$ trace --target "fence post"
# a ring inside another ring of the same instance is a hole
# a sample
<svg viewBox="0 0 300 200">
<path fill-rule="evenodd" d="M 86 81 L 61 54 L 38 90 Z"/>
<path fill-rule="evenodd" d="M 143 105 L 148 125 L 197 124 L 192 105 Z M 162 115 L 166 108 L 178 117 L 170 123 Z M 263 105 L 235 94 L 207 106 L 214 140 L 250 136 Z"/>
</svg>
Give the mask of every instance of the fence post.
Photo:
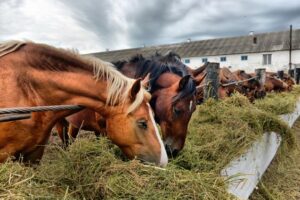
<svg viewBox="0 0 300 200">
<path fill-rule="evenodd" d="M 264 68 L 257 68 L 259 69 L 255 69 L 255 71 L 257 78 L 256 78 L 259 82 L 262 86 L 263 85 L 265 84 L 266 76 L 266 69 Z"/>
<path fill-rule="evenodd" d="M 288 73 L 290 76 L 291 77 L 293 78 L 294 76 L 294 69 L 290 69 L 289 68 Z"/>
<path fill-rule="evenodd" d="M 282 70 L 278 70 L 277 73 L 278 78 L 282 80 L 284 76 L 284 71 Z"/>
<path fill-rule="evenodd" d="M 220 64 L 218 63 L 208 63 L 208 65 L 206 69 L 207 73 L 206 77 L 205 78 L 204 96 L 204 100 L 205 99 L 211 98 L 218 99 L 219 78 L 219 72 Z"/>
<path fill-rule="evenodd" d="M 300 74 L 300 68 L 295 68 L 294 73 L 294 77 L 296 84 L 299 84 Z"/>
</svg>

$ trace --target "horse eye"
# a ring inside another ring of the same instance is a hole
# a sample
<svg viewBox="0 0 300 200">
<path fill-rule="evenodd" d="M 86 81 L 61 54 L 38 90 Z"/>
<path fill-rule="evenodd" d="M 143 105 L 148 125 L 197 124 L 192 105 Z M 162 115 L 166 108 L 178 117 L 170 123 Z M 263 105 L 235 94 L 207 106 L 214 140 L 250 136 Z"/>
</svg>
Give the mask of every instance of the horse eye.
<svg viewBox="0 0 300 200">
<path fill-rule="evenodd" d="M 148 128 L 147 121 L 143 119 L 142 120 L 138 120 L 137 123 L 139 128 L 146 130 Z"/>
<path fill-rule="evenodd" d="M 173 107 L 173 112 L 176 116 L 180 115 L 181 111 L 182 110 L 177 109 L 179 108 Z"/>
</svg>

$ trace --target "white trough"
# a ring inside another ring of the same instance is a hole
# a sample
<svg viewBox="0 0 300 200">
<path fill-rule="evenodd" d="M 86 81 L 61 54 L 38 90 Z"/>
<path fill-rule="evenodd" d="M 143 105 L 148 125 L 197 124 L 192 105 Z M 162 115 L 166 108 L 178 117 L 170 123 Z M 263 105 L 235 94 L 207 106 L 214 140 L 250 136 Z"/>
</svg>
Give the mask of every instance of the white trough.
<svg viewBox="0 0 300 200">
<path fill-rule="evenodd" d="M 249 150 L 238 158 L 230 162 L 226 168 L 221 171 L 221 175 L 227 177 L 232 176 L 227 191 L 240 199 L 248 199 L 251 194 L 255 188 L 257 184 L 275 156 L 278 149 L 282 140 L 280 135 L 274 132 L 269 133 L 264 133 L 260 139 L 253 144 Z M 286 122 L 291 128 L 294 123 L 300 115 L 300 101 L 298 101 L 295 109 L 293 113 L 282 115 L 280 116 L 282 120 Z"/>
</svg>

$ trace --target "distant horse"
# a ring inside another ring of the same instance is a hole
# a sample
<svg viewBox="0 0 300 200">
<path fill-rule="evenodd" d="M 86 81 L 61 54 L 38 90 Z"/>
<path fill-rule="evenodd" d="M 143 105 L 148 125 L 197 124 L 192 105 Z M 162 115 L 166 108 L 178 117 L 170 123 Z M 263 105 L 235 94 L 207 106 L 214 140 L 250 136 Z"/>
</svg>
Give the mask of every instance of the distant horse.
<svg viewBox="0 0 300 200">
<path fill-rule="evenodd" d="M 264 86 L 254 77 L 257 75 L 247 73 L 243 70 L 237 70 L 232 73 L 236 76 L 237 81 L 244 81 L 240 83 L 240 84 L 242 88 L 242 92 L 240 93 L 244 94 L 252 103 L 255 99 L 265 97 L 266 93 Z"/>
<path fill-rule="evenodd" d="M 265 84 L 264 86 L 266 91 L 269 92 L 273 92 L 271 91 L 278 92 L 282 92 L 292 90 L 289 87 L 289 85 L 283 81 L 279 79 L 275 76 L 274 76 L 267 74 Z"/>
<path fill-rule="evenodd" d="M 189 76 L 187 71 L 183 68 L 173 67 L 175 66 L 160 63 L 154 60 L 146 59 L 141 55 L 138 55 L 131 58 L 130 61 L 119 61 L 114 63 L 119 71 L 132 78 L 144 78 L 149 77 L 148 89 L 152 95 L 151 101 L 151 105 L 154 111 L 156 122 L 160 124 L 166 149 L 169 155 L 176 156 L 183 147 L 185 142 L 188 124 L 192 114 L 195 110 L 196 106 L 195 97 L 196 88 L 193 79 Z M 86 127 L 89 124 L 99 124 L 101 120 L 100 121 L 96 121 L 90 117 L 85 119 L 83 116 L 88 114 L 83 112 L 81 116 L 75 114 L 66 119 L 73 125 L 72 129 L 76 132 L 68 132 L 75 138 L 82 121 Z M 98 126 L 96 133 L 101 131 L 102 127 Z"/>
<path fill-rule="evenodd" d="M 95 58 L 86 58 L 68 51 L 37 43 L 11 41 L 0 45 L 0 108 L 12 107 L 68 104 L 81 105 L 100 113 L 106 120 L 106 127 L 109 139 L 121 149 L 127 157 L 131 159 L 136 158 L 162 166 L 167 164 L 167 155 L 156 126 L 149 103 L 150 95 L 141 86 L 141 79 L 135 80 L 125 77 L 110 64 Z M 59 111 L 55 112 L 42 112 L 32 113 L 31 119 L 0 123 L 0 162 L 4 162 L 10 155 L 27 162 L 37 162 L 41 159 L 52 128 L 59 120 L 75 112 L 73 111 Z"/>
<path fill-rule="evenodd" d="M 286 73 L 283 74 L 283 78 L 281 79 L 279 79 L 279 77 L 278 78 L 277 73 L 271 72 L 267 72 L 267 76 L 274 77 L 272 78 L 276 78 L 278 79 L 282 81 L 287 84 L 287 91 L 291 91 L 292 90 L 294 85 L 295 85 L 295 81 L 294 80 L 291 76 Z M 282 84 L 282 87 L 284 87 L 284 84 Z M 280 89 L 283 90 L 284 90 L 284 88 Z"/>
</svg>

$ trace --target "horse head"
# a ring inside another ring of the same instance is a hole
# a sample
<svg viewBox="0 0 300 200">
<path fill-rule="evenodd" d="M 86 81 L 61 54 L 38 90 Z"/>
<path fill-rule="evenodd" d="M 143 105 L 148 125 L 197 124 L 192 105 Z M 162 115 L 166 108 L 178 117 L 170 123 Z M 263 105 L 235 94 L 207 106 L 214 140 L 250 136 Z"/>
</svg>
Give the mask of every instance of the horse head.
<svg viewBox="0 0 300 200">
<path fill-rule="evenodd" d="M 157 127 L 154 120 L 153 112 L 150 106 L 149 101 L 151 97 L 149 93 L 144 90 L 141 85 L 141 79 L 137 79 L 133 84 L 129 91 L 128 90 L 129 97 L 123 104 L 115 106 L 109 108 L 109 114 L 105 115 L 107 135 L 109 139 L 111 139 L 113 143 L 120 147 L 124 154 L 130 159 L 136 158 L 142 161 L 154 163 L 160 166 L 164 166 L 168 163 L 168 159 L 165 148 L 162 141 Z"/>
<path fill-rule="evenodd" d="M 160 125 L 162 132 L 165 146 L 168 154 L 174 157 L 181 151 L 184 145 L 187 133 L 188 123 L 190 119 L 192 114 L 196 108 L 196 89 L 194 81 L 189 75 L 182 77 L 176 75 L 171 73 L 163 73 L 157 81 L 157 83 L 161 88 L 153 93 L 152 96 L 151 104 L 155 111 L 156 116 L 156 120 Z"/>
</svg>

